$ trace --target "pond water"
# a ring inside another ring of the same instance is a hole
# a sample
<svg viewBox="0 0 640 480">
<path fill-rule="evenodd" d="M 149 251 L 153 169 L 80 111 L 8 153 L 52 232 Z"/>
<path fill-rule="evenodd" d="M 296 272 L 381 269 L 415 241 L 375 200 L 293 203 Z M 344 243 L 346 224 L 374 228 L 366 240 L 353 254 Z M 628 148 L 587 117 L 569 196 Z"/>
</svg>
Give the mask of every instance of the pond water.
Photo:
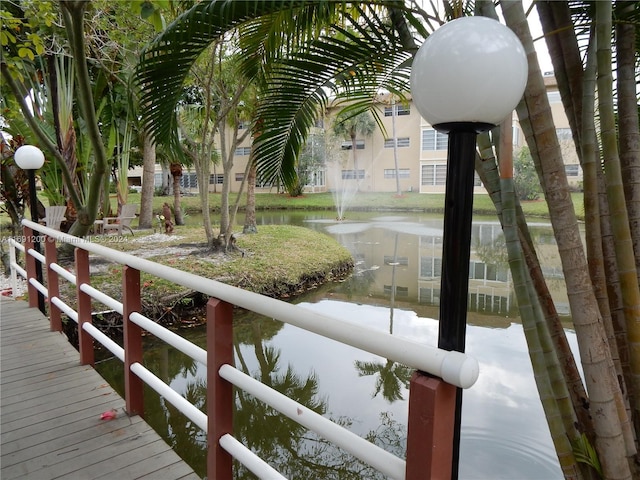
<svg viewBox="0 0 640 480">
<path fill-rule="evenodd" d="M 562 478 L 537 392 L 504 256 L 503 239 L 498 223 L 491 219 L 474 218 L 467 340 L 467 352 L 480 362 L 479 382 L 464 392 L 461 436 L 460 479 L 547 479 Z M 440 258 L 442 245 L 442 219 L 432 215 L 420 214 L 381 216 L 370 213 L 348 213 L 346 221 L 336 222 L 332 212 L 272 212 L 263 214 L 258 224 L 283 223 L 306 226 L 330 235 L 350 250 L 357 264 L 353 276 L 343 282 L 325 285 L 294 300 L 302 307 L 431 345 L 437 345 Z M 402 457 L 405 447 L 409 368 L 273 320 L 243 312 L 234 318 L 236 367 Z M 385 477 L 248 396 L 236 392 L 235 436 L 290 479 L 376 479 Z M 171 406 L 149 390 L 145 397 L 146 420 L 204 477 L 205 436 Z M 145 348 L 145 365 L 199 407 L 204 405 L 206 368 L 163 344 L 149 339 Z M 567 310 L 553 237 L 549 225 L 535 225 L 533 231 L 558 310 Z M 103 375 L 122 392 L 122 363 L 108 359 L 96 366 Z M 184 330 L 184 336 L 204 347 L 204 329 Z M 566 331 L 574 353 L 577 349 L 573 331 Z M 235 478 L 255 478 L 240 467 Z"/>
</svg>

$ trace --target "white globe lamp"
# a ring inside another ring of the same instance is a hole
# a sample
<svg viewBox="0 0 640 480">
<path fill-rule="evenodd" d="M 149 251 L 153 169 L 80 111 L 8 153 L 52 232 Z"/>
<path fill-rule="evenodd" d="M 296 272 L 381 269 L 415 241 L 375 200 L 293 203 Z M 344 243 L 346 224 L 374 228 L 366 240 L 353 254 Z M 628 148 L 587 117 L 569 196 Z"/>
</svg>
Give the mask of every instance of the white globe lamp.
<svg viewBox="0 0 640 480">
<path fill-rule="evenodd" d="M 23 145 L 14 152 L 14 160 L 18 167 L 26 171 L 28 176 L 31 219 L 33 223 L 38 223 L 36 186 L 35 181 L 35 171 L 44 165 L 45 158 L 43 153 L 38 147 L 31 145 Z M 45 315 L 45 305 L 43 293 L 34 288 L 30 290 L 30 295 L 37 294 L 39 310 Z M 42 269 L 42 264 L 37 259 L 35 264 L 36 270 L 36 279 L 41 285 L 43 280 Z M 40 242 L 36 239 L 33 243 L 35 252 L 40 253 Z"/>
<path fill-rule="evenodd" d="M 495 20 L 485 17 L 463 17 L 445 24 L 428 37 L 418 51 L 414 59 L 411 76 L 411 91 L 414 104 L 424 119 L 437 129 L 439 125 L 445 126 L 454 123 L 467 123 L 497 125 L 516 107 L 523 94 L 527 79 L 527 60 L 524 48 L 515 34 L 507 27 Z"/>
<path fill-rule="evenodd" d="M 14 154 L 14 159 L 19 168 L 26 170 L 36 170 L 40 168 L 44 165 L 45 158 L 43 152 L 38 147 L 31 145 L 23 145 L 16 150 Z"/>
<path fill-rule="evenodd" d="M 528 68 L 525 50 L 516 35 L 508 28 L 497 21 L 484 17 L 464 17 L 445 24 L 428 37 L 414 58 L 411 76 L 411 93 L 414 104 L 421 115 L 435 130 L 448 134 L 448 153 L 445 195 L 438 348 L 463 352 L 465 347 L 469 268 L 477 133 L 488 130 L 501 123 L 516 107 L 522 96 L 527 82 Z M 451 458 L 451 479 L 458 479 L 458 469 L 462 402 L 462 389 L 457 389 Z"/>
</svg>

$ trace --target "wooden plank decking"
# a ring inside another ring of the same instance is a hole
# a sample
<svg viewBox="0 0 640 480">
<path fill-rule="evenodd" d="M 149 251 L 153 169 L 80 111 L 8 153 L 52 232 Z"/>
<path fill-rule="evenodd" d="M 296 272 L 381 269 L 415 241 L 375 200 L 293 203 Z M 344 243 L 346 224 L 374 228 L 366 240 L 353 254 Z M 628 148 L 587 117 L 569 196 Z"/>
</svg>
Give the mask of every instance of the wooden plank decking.
<svg viewBox="0 0 640 480">
<path fill-rule="evenodd" d="M 28 308 L 27 303 L 3 298 L 0 302 L 0 474 L 1 480 L 24 479 L 44 480 L 57 478 L 74 479 L 199 479 L 197 475 L 139 416 L 129 417 L 124 413 L 124 401 L 91 366 L 80 366 L 78 353 L 61 333 L 49 331 L 49 321 L 35 308 Z M 110 421 L 100 420 L 101 413 L 112 409 L 117 409 L 117 418 Z"/>
</svg>

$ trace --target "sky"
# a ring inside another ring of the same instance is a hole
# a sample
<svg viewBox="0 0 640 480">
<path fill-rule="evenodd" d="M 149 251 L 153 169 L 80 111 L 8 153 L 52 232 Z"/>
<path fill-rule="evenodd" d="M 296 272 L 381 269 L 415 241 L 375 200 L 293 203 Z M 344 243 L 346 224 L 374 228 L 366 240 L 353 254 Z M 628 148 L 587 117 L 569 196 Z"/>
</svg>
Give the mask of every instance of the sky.
<svg viewBox="0 0 640 480">
<path fill-rule="evenodd" d="M 523 0 L 523 7 L 525 12 L 529 12 L 529 25 L 531 30 L 531 34 L 534 40 L 540 66 L 542 73 L 553 72 L 552 63 L 548 52 L 546 44 L 542 36 L 542 28 L 539 20 L 538 13 L 536 8 L 531 8 L 532 0 Z M 433 4 L 442 17 L 445 8 L 442 5 L 442 0 L 438 0 L 434 5 L 433 0 L 417 0 L 427 12 L 433 12 Z M 499 6 L 497 9 L 498 14 L 501 18 L 501 22 L 504 23 Z"/>
</svg>

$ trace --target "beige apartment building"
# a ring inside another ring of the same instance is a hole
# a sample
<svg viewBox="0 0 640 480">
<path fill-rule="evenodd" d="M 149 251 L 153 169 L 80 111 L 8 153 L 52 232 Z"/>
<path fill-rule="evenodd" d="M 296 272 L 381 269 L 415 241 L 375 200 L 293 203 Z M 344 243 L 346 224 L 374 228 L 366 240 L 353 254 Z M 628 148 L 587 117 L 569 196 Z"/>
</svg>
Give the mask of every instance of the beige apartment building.
<svg viewBox="0 0 640 480">
<path fill-rule="evenodd" d="M 332 120 L 338 109 L 332 109 L 314 130 L 313 136 L 324 136 L 323 146 L 324 160 L 309 173 L 309 179 L 305 189 L 308 193 L 357 189 L 361 192 L 396 192 L 398 183 L 401 192 L 443 193 L 445 189 L 448 135 L 436 131 L 423 120 L 408 95 L 408 103 L 392 103 L 389 95 L 379 95 L 376 108 L 384 130 L 377 127 L 371 135 L 357 138 L 355 164 L 351 139 L 336 137 L 332 132 Z M 564 153 L 566 174 L 573 188 L 580 188 L 582 180 L 582 172 L 572 143 L 570 130 L 553 75 L 546 75 L 545 79 L 554 120 Z M 249 139 L 236 149 L 234 166 L 231 175 L 231 190 L 237 193 L 242 182 L 251 147 Z M 181 186 L 185 192 L 197 192 L 196 172 L 184 169 Z M 209 182 L 209 192 L 220 191 L 224 176 L 219 167 L 213 167 Z M 514 114 L 513 131 L 514 147 L 516 151 L 525 145 L 524 137 Z M 141 169 L 131 171 L 130 185 L 140 185 Z M 163 169 L 157 164 L 155 181 L 156 187 L 162 185 Z M 259 184 L 257 192 L 276 191 L 275 185 Z M 481 194 L 486 192 L 480 181 L 476 178 L 475 193 Z M 397 155 L 397 170 L 394 155 L 394 136 Z"/>
</svg>

